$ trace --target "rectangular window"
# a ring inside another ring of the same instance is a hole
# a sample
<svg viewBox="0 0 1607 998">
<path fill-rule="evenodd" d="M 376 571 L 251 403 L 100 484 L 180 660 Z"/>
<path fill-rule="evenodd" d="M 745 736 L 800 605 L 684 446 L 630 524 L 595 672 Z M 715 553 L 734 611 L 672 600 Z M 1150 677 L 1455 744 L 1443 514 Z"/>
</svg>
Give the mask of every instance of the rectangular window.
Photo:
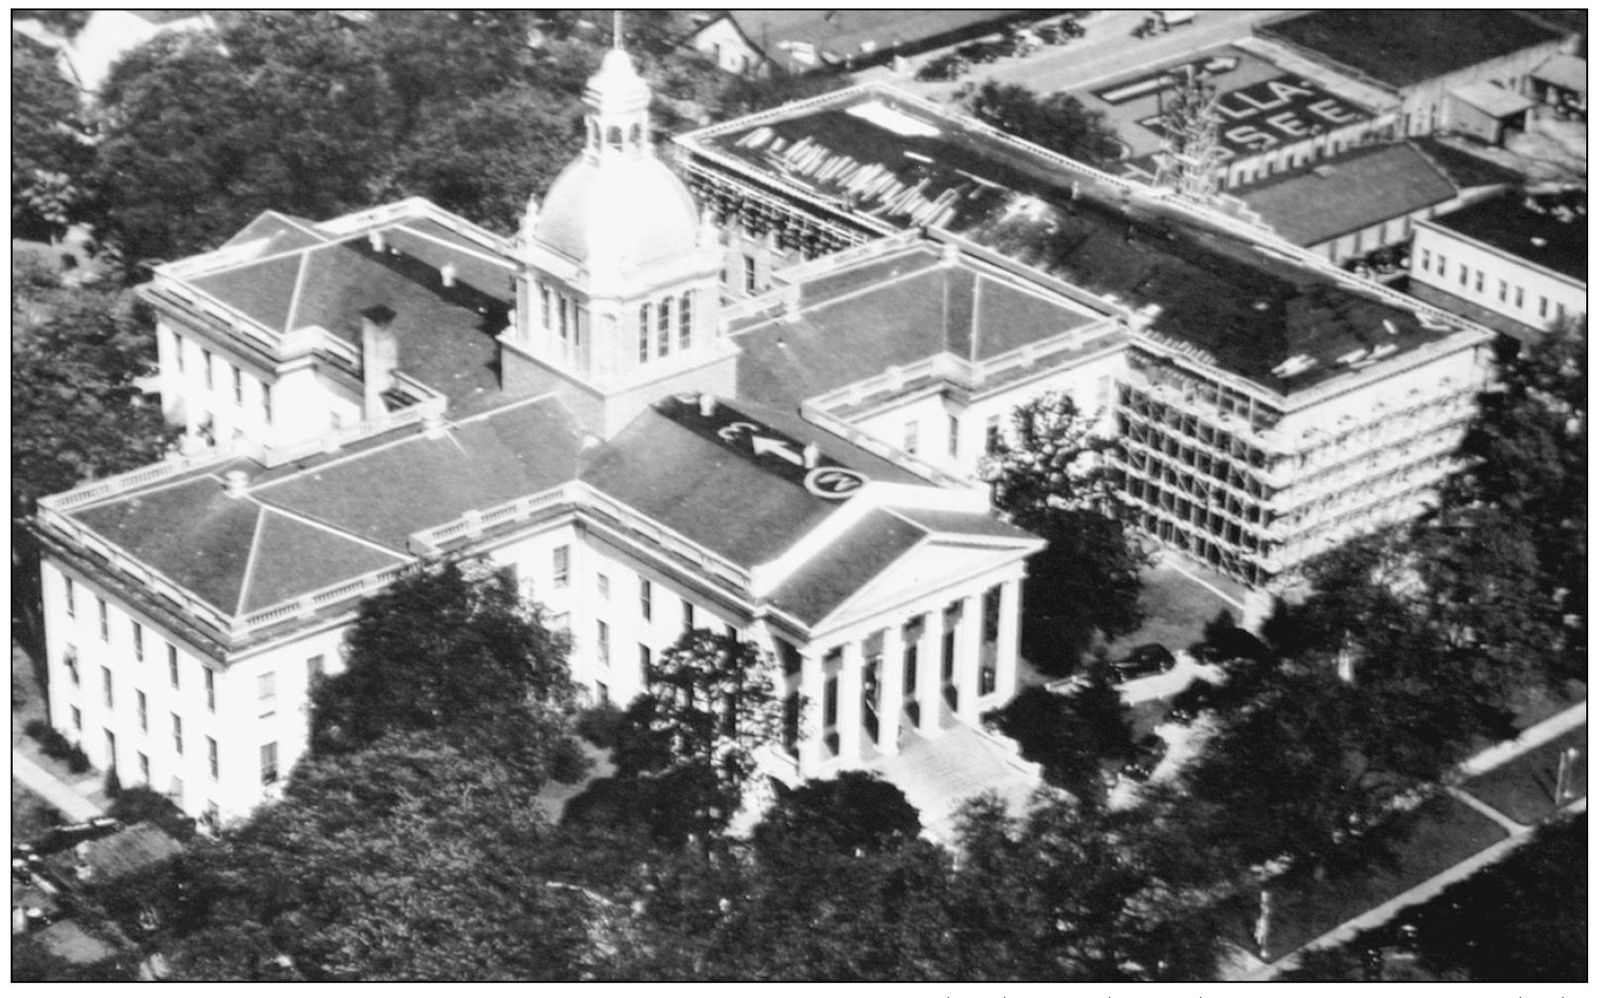
<svg viewBox="0 0 1607 998">
<path fill-rule="evenodd" d="M 1432 254 L 1426 247 L 1422 252 L 1422 258 L 1421 267 L 1425 272 L 1430 269 Z"/>
<path fill-rule="evenodd" d="M 652 583 L 644 577 L 640 581 L 639 590 L 639 600 L 642 617 L 645 620 L 652 621 Z"/>
<path fill-rule="evenodd" d="M 543 283 L 540 287 L 541 311 L 542 328 L 549 330 L 552 328 L 551 303 L 551 290 Z"/>
<path fill-rule="evenodd" d="M 1521 309 L 1524 304 L 1524 297 L 1525 289 L 1520 286 L 1513 286 L 1513 303 L 1515 308 Z"/>
<path fill-rule="evenodd" d="M 1001 442 L 1000 417 L 992 416 L 986 421 L 985 440 L 985 451 L 991 454 L 1000 448 Z"/>
<path fill-rule="evenodd" d="M 78 652 L 74 645 L 69 644 L 65 647 L 64 662 L 69 672 L 72 685 L 76 687 L 80 685 L 80 676 L 78 668 Z"/>
<path fill-rule="evenodd" d="M 639 314 L 639 362 L 646 363 L 650 357 L 652 313 L 651 305 L 643 304 L 640 309 Z"/>
<path fill-rule="evenodd" d="M 1565 307 L 1561 302 L 1557 302 L 1555 309 L 1555 317 L 1558 322 L 1560 322 L 1565 319 Z"/>
<path fill-rule="evenodd" d="M 117 746 L 115 733 L 110 729 L 103 729 L 104 739 L 106 747 L 106 752 L 108 760 L 108 770 L 117 770 Z"/>
<path fill-rule="evenodd" d="M 598 573 L 597 578 L 597 592 L 600 599 L 607 600 L 610 598 L 610 581 L 607 575 L 602 573 Z"/>
<path fill-rule="evenodd" d="M 145 692 L 136 690 L 138 721 L 141 732 L 147 732 L 148 730 L 147 696 Z"/>
<path fill-rule="evenodd" d="M 259 717 L 267 717 L 275 714 L 277 704 L 276 673 L 270 670 L 258 676 L 258 684 Z"/>
<path fill-rule="evenodd" d="M 140 773 L 140 780 L 143 785 L 149 786 L 150 782 L 150 769 L 148 756 L 141 751 L 138 755 L 138 762 Z"/>
<path fill-rule="evenodd" d="M 756 275 L 756 261 L 754 257 L 749 255 L 743 255 L 744 267 L 744 287 L 747 294 L 754 294 L 757 286 Z"/>
<path fill-rule="evenodd" d="M 213 356 L 210 350 L 202 349 L 205 388 L 209 391 L 213 390 L 214 386 L 213 363 Z"/>
<path fill-rule="evenodd" d="M 72 724 L 75 731 L 82 732 L 82 722 L 81 709 L 74 705 L 71 709 Z"/>
<path fill-rule="evenodd" d="M 114 707 L 113 684 L 112 673 L 108 667 L 102 665 L 101 670 L 103 682 L 103 697 L 105 706 L 109 709 Z"/>
<path fill-rule="evenodd" d="M 97 597 L 98 607 L 99 628 L 100 636 L 103 641 L 109 641 L 109 620 L 108 607 L 106 601 L 102 598 Z"/>
<path fill-rule="evenodd" d="M 1465 288 L 1469 282 L 1470 267 L 1465 264 L 1461 264 L 1459 270 L 1459 284 Z"/>
<path fill-rule="evenodd" d="M 167 656 L 170 685 L 175 690 L 179 689 L 180 683 L 179 665 L 176 647 L 170 643 L 167 646 Z"/>
<path fill-rule="evenodd" d="M 598 704 L 606 704 L 610 702 L 609 687 L 604 683 L 600 681 L 596 685 L 596 696 Z"/>
<path fill-rule="evenodd" d="M 203 676 L 206 706 L 209 712 L 215 712 L 216 705 L 215 674 L 210 668 L 203 668 Z"/>
<path fill-rule="evenodd" d="M 184 342 L 180 334 L 176 330 L 172 334 L 173 349 L 175 360 L 175 365 L 178 372 L 183 373 L 185 369 L 184 346 Z"/>
<path fill-rule="evenodd" d="M 910 421 L 905 424 L 903 432 L 903 448 L 905 452 L 912 455 L 916 453 L 918 448 L 918 438 L 919 424 L 915 421 Z"/>
<path fill-rule="evenodd" d="M 173 740 L 175 753 L 181 756 L 183 755 L 183 726 L 181 717 L 176 714 L 170 714 Z"/>
<path fill-rule="evenodd" d="M 68 618 L 75 618 L 76 614 L 75 585 L 73 579 L 69 577 L 65 577 L 65 591 L 66 611 Z"/>
<path fill-rule="evenodd" d="M 241 369 L 237 366 L 232 366 L 232 385 L 234 398 L 236 405 L 242 405 L 244 397 L 243 376 Z"/>
<path fill-rule="evenodd" d="M 726 625 L 724 631 L 727 638 L 732 641 L 736 641 L 738 636 L 737 629 L 734 625 Z"/>
<path fill-rule="evenodd" d="M 597 652 L 599 661 L 606 666 L 610 661 L 610 636 L 608 624 L 600 619 L 597 623 Z"/>
<path fill-rule="evenodd" d="M 646 686 L 649 680 L 652 661 L 652 652 L 650 646 L 643 644 L 639 644 L 639 663 L 641 671 L 642 684 Z"/>
<path fill-rule="evenodd" d="M 691 291 L 681 294 L 679 314 L 679 349 L 685 350 L 690 348 L 692 335 L 692 309 L 693 297 Z"/>
<path fill-rule="evenodd" d="M 951 458 L 958 456 L 960 432 L 960 422 L 957 416 L 948 415 L 948 453 Z"/>
<path fill-rule="evenodd" d="M 142 625 L 136 621 L 132 623 L 133 644 L 136 661 L 143 662 L 144 658 L 144 651 L 143 630 Z"/>
<path fill-rule="evenodd" d="M 659 302 L 658 309 L 658 356 L 663 357 L 668 355 L 670 347 L 670 339 L 672 298 L 666 297 Z"/>
<path fill-rule="evenodd" d="M 263 420 L 265 424 L 271 426 L 273 421 L 273 412 L 271 390 L 271 385 L 266 382 L 262 384 L 262 393 L 261 397 L 263 413 Z"/>
<path fill-rule="evenodd" d="M 1508 282 L 1504 280 L 1498 281 L 1498 300 L 1501 302 L 1506 302 L 1508 294 Z"/>
<path fill-rule="evenodd" d="M 213 780 L 217 780 L 219 776 L 219 767 L 218 746 L 216 740 L 209 736 L 206 738 L 207 748 L 207 756 L 210 776 Z"/>
<path fill-rule="evenodd" d="M 570 314 L 567 300 L 565 296 L 557 295 L 557 311 L 559 322 L 559 332 L 560 340 L 567 344 L 569 337 L 569 322 Z"/>
<path fill-rule="evenodd" d="M 277 742 L 271 742 L 262 745 L 259 752 L 261 781 L 264 786 L 275 784 L 279 780 Z"/>
<path fill-rule="evenodd" d="M 833 674 L 825 683 L 823 710 L 824 722 L 824 727 L 829 728 L 835 727 L 837 722 L 839 677 Z"/>
<path fill-rule="evenodd" d="M 694 627 L 694 607 L 692 602 L 682 599 L 682 610 L 683 632 L 691 631 Z"/>
<path fill-rule="evenodd" d="M 553 569 L 553 585 L 555 589 L 563 589 L 567 587 L 569 579 L 569 545 L 562 545 L 554 548 L 552 557 Z"/>
<path fill-rule="evenodd" d="M 1485 276 L 1483 271 L 1476 271 L 1475 275 L 1474 290 L 1479 293 L 1482 293 L 1484 289 Z"/>
<path fill-rule="evenodd" d="M 1546 296 L 1538 296 L 1538 309 L 1540 318 L 1548 318 L 1549 301 Z"/>
<path fill-rule="evenodd" d="M 1446 257 L 1443 255 L 1437 255 L 1437 269 L 1436 271 L 1438 276 L 1445 276 L 1446 268 Z"/>
</svg>

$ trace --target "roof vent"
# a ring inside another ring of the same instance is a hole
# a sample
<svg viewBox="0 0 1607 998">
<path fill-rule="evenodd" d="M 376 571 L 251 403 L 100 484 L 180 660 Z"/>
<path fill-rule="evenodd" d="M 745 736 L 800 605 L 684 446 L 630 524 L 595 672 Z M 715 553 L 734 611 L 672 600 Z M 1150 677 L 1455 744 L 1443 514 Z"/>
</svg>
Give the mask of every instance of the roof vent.
<svg viewBox="0 0 1607 998">
<path fill-rule="evenodd" d="M 454 287 L 456 283 L 457 271 L 456 265 L 452 263 L 448 263 L 443 265 L 440 269 L 441 282 L 446 287 Z"/>
<path fill-rule="evenodd" d="M 813 469 L 818 466 L 820 458 L 820 451 L 818 446 L 815 442 L 811 442 L 804 447 L 803 454 L 804 467 L 807 469 Z"/>
<path fill-rule="evenodd" d="M 1547 244 L 1547 240 L 1545 237 L 1535 236 L 1531 238 L 1531 243 L 1538 248 L 1544 248 Z"/>
<path fill-rule="evenodd" d="M 698 397 L 699 412 L 703 417 L 708 418 L 712 417 L 715 413 L 716 399 L 712 394 L 706 393 L 700 393 Z"/>
<path fill-rule="evenodd" d="M 378 229 L 369 233 L 369 243 L 372 250 L 377 253 L 385 251 L 386 246 L 384 233 Z"/>
<path fill-rule="evenodd" d="M 1391 319 L 1385 317 L 1382 322 L 1383 327 L 1388 334 L 1392 335 L 1398 335 L 1399 330 L 1395 322 Z"/>
<path fill-rule="evenodd" d="M 232 498 L 239 498 L 245 496 L 248 484 L 248 475 L 244 470 L 230 470 L 224 475 L 225 493 Z"/>
<path fill-rule="evenodd" d="M 1258 300 L 1252 304 L 1255 311 L 1265 311 L 1270 308 L 1270 304 L 1264 300 Z"/>
</svg>

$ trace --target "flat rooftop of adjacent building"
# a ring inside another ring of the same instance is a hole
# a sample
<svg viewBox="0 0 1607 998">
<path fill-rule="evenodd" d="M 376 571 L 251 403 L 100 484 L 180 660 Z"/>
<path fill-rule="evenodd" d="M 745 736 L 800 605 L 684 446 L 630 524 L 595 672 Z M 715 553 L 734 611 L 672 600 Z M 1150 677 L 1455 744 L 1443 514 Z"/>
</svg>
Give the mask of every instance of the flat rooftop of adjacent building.
<svg viewBox="0 0 1607 998">
<path fill-rule="evenodd" d="M 1165 133 L 1161 123 L 1163 109 L 1185 83 L 1190 72 L 1216 89 L 1219 95 L 1220 143 L 1232 163 L 1310 139 L 1313 135 L 1376 118 L 1374 111 L 1234 45 L 1219 45 L 1175 61 L 1070 91 L 1084 106 L 1103 113 L 1124 147 L 1123 159 L 1133 176 L 1148 180 L 1155 176 L 1154 155 L 1165 147 Z"/>
<path fill-rule="evenodd" d="M 1546 194 L 1506 193 L 1437 217 L 1433 222 L 1471 240 L 1483 243 L 1580 282 L 1587 280 L 1588 233 L 1585 191 L 1580 190 Z"/>
<path fill-rule="evenodd" d="M 1414 313 L 1328 271 L 1287 259 L 1269 237 L 1265 244 L 1094 171 L 1074 169 L 1058 156 L 888 88 L 870 85 L 683 136 L 682 143 L 731 161 L 737 172 L 840 213 L 889 228 L 940 227 L 1112 303 L 1153 312 L 1152 332 L 1202 349 L 1221 367 L 1283 394 L 1299 391 L 1349 371 L 1338 359 L 1389 345 L 1400 352 L 1450 334 L 1423 327 Z M 1302 354 L 1317 362 L 1289 379 L 1275 376 L 1272 369 Z"/>
<path fill-rule="evenodd" d="M 1563 40 L 1563 34 L 1515 11 L 1483 8 L 1464 7 L 1429 9 L 1332 8 L 1261 23 L 1254 28 L 1258 34 L 1292 44 L 1359 71 L 1389 86 L 1405 87 L 1534 46 Z"/>
<path fill-rule="evenodd" d="M 809 46 L 823 55 L 828 63 L 836 63 L 852 57 L 872 55 L 890 48 L 940 37 L 971 27 L 996 23 L 1014 16 L 1032 16 L 1031 10 L 990 9 L 972 10 L 938 9 L 823 9 L 725 10 L 751 44 L 765 50 L 768 56 L 790 71 L 804 71 L 822 66 L 821 60 L 798 55 L 793 45 Z"/>
<path fill-rule="evenodd" d="M 1232 191 L 1283 237 L 1301 246 L 1311 246 L 1448 201 L 1457 195 L 1458 189 L 1429 158 L 1408 142 L 1356 148 Z"/>
</svg>

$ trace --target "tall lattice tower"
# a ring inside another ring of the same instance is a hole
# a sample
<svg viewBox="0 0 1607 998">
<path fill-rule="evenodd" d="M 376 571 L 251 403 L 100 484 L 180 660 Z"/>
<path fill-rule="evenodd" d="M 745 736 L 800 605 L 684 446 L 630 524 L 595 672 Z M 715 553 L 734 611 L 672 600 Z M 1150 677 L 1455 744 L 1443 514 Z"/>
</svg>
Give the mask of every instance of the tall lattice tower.
<svg viewBox="0 0 1607 998">
<path fill-rule="evenodd" d="M 1218 142 L 1219 121 L 1217 106 L 1219 98 L 1215 87 L 1196 76 L 1190 66 L 1187 78 L 1177 94 L 1167 105 L 1161 117 L 1167 146 L 1157 157 L 1156 186 L 1172 186 L 1181 195 L 1205 202 L 1214 201 L 1219 191 L 1219 168 L 1229 154 Z"/>
</svg>

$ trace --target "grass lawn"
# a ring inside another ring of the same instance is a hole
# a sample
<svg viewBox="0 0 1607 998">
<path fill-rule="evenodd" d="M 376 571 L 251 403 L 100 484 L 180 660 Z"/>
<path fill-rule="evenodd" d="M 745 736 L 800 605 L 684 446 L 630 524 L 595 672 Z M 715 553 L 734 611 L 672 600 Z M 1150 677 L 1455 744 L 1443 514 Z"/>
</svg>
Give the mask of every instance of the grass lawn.
<svg viewBox="0 0 1607 998">
<path fill-rule="evenodd" d="M 1242 588 L 1200 566 L 1189 564 L 1187 574 L 1164 559 L 1160 564 L 1145 570 L 1142 575 L 1144 586 L 1139 605 L 1146 621 L 1138 630 L 1113 642 L 1110 647 L 1110 657 L 1117 660 L 1129 649 L 1148 643 L 1158 643 L 1175 651 L 1200 640 L 1204 625 L 1224 609 L 1230 610 L 1237 619 L 1242 619 L 1242 611 L 1188 576 L 1197 575 L 1236 598 L 1242 597 Z"/>
<path fill-rule="evenodd" d="M 1561 750 L 1570 747 L 1578 748 L 1580 754 L 1575 763 L 1572 784 L 1580 794 L 1586 789 L 1588 776 L 1587 726 L 1580 726 L 1525 753 L 1490 771 L 1468 780 L 1461 788 L 1520 823 L 1533 824 L 1546 818 L 1555 812 L 1554 798 L 1556 771 Z"/>
<path fill-rule="evenodd" d="M 42 832 L 67 820 L 43 798 L 36 795 L 13 779 L 11 783 L 11 838 L 13 842 L 33 840 Z"/>
<path fill-rule="evenodd" d="M 1397 867 L 1382 866 L 1367 873 L 1330 877 L 1322 882 L 1275 882 L 1273 888 L 1273 911 L 1269 950 L 1275 960 L 1344 922 L 1363 913 L 1502 839 L 1505 832 L 1496 824 L 1466 805 L 1447 798 L 1419 821 L 1406 840 L 1396 849 Z M 1257 915 L 1257 900 L 1253 896 L 1239 901 L 1233 940 L 1253 952 L 1253 929 Z"/>
</svg>

